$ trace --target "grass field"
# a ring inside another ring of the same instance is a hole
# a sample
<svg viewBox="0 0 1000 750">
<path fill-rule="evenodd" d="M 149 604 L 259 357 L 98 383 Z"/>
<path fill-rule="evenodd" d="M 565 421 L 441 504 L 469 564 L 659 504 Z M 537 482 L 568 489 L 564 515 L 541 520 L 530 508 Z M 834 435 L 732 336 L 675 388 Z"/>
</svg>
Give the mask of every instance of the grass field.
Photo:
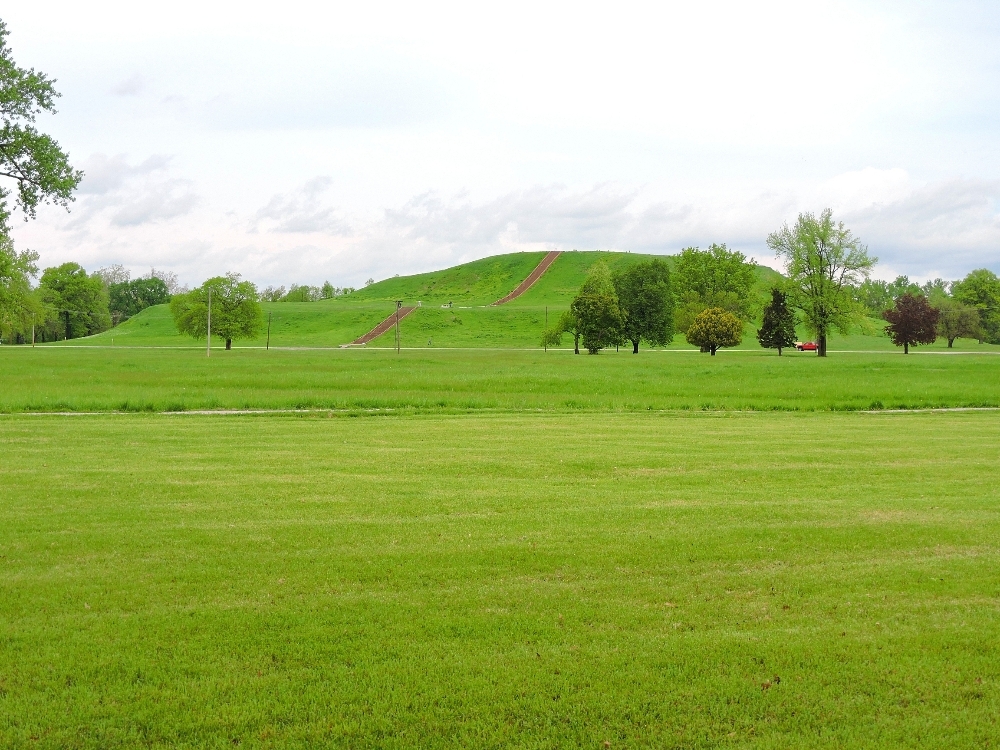
<svg viewBox="0 0 1000 750">
<path fill-rule="evenodd" d="M 0 489 L 0 746 L 59 748 L 174 747 L 795 747 L 995 747 L 1000 737 L 1000 484 L 1000 420 L 991 412 L 933 414 L 745 413 L 733 414 L 493 414 L 362 417 L 138 415 L 0 417 L 5 476 Z"/>
<path fill-rule="evenodd" d="M 782 357 L 760 350 L 724 352 L 715 357 L 692 351 L 667 351 L 574 356 L 566 351 L 413 350 L 400 352 L 372 349 L 303 351 L 219 350 L 209 359 L 202 350 L 41 347 L 3 347 L 0 351 L 6 386 L 0 391 L 0 412 L 37 411 L 152 411 L 206 409 L 392 409 L 413 411 L 514 410 L 830 410 L 1000 406 L 1000 356 L 985 354 L 833 354 L 824 360 L 808 353 L 787 353 Z"/>
</svg>

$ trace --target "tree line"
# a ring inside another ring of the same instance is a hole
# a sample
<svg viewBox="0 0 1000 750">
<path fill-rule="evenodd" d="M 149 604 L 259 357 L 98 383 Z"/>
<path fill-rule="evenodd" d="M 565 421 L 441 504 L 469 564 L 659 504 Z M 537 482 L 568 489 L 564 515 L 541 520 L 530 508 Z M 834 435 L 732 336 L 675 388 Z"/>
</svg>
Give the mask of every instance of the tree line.
<svg viewBox="0 0 1000 750">
<path fill-rule="evenodd" d="M 679 333 L 691 344 L 710 354 L 742 343 L 745 326 L 760 317 L 757 339 L 761 346 L 781 351 L 796 344 L 796 326 L 803 325 L 814 337 L 818 356 L 826 356 L 828 337 L 834 333 L 848 334 L 854 328 L 873 332 L 872 316 L 883 318 L 885 333 L 908 354 L 910 346 L 946 339 L 950 348 L 956 338 L 967 337 L 1000 344 L 1000 279 L 988 269 L 974 270 L 961 281 L 947 282 L 938 279 L 918 287 L 903 276 L 890 283 L 869 278 L 878 259 L 827 209 L 820 214 L 801 213 L 793 226 L 785 225 L 767 238 L 767 245 L 784 264 L 785 278 L 773 284 L 765 301 L 758 292 L 756 263 L 724 245 L 712 245 L 706 250 L 686 248 L 674 259 L 673 268 L 661 260 L 642 261 L 612 272 L 604 262 L 595 263 L 572 304 L 542 336 L 542 346 L 557 346 L 566 334 L 572 335 L 576 354 L 582 345 L 592 355 L 608 347 L 631 343 L 636 354 L 642 341 L 651 346 L 664 346 Z"/>
<path fill-rule="evenodd" d="M 20 344 L 64 340 L 100 333 L 129 318 L 148 306 L 167 302 L 177 286 L 176 275 L 152 269 L 147 276 L 131 279 L 127 271 L 120 266 L 89 273 L 79 264 L 71 262 L 44 269 L 34 286 L 32 280 L 38 276 L 37 253 L 30 251 L 15 251 L 8 236 L 0 236 L 0 342 Z"/>
</svg>

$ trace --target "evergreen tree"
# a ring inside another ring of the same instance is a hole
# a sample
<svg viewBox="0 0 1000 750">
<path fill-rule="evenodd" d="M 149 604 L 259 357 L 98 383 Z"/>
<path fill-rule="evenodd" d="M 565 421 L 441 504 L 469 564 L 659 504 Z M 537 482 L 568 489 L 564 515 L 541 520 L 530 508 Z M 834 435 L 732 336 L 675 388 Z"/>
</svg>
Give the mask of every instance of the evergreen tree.
<svg viewBox="0 0 1000 750">
<path fill-rule="evenodd" d="M 757 337 L 761 346 L 765 348 L 776 348 L 780 357 L 783 348 L 794 346 L 796 338 L 794 312 L 788 307 L 786 294 L 777 288 L 772 288 L 771 293 L 772 297 L 770 302 L 764 309 L 761 329 L 757 331 Z"/>
</svg>

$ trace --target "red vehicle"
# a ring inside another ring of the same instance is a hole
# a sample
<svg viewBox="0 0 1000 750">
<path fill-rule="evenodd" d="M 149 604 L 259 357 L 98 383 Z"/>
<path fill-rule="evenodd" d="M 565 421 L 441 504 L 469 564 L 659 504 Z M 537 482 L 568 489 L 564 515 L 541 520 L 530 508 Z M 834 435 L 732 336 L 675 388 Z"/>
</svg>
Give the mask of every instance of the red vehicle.
<svg viewBox="0 0 1000 750">
<path fill-rule="evenodd" d="M 817 351 L 818 347 L 816 343 L 810 341 L 808 342 L 795 342 L 795 348 L 799 351 Z"/>
</svg>

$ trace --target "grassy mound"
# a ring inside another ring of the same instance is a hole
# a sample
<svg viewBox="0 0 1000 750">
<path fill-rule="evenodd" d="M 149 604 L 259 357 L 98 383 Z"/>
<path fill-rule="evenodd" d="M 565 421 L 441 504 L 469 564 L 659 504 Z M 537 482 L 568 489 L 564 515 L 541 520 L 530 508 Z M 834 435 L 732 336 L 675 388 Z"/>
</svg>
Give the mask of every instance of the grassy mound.
<svg viewBox="0 0 1000 750">
<path fill-rule="evenodd" d="M 614 270 L 655 256 L 637 254 L 589 251 L 564 252 L 524 295 L 498 308 L 490 304 L 513 290 L 539 264 L 545 253 L 517 253 L 491 257 L 435 272 L 388 279 L 341 298 L 305 303 L 264 303 L 264 314 L 271 319 L 270 343 L 272 347 L 339 347 L 366 333 L 394 311 L 396 299 L 410 306 L 421 302 L 421 307 L 400 323 L 401 345 L 410 348 L 443 347 L 476 348 L 537 348 L 547 317 L 551 325 L 568 306 L 594 263 L 602 260 Z M 168 306 L 162 305 L 148 309 L 115 328 L 98 335 L 59 343 L 65 345 L 201 347 L 204 343 L 176 332 Z M 880 332 L 831 337 L 830 349 L 865 350 L 894 350 L 890 341 Z M 768 267 L 758 268 L 758 288 L 762 295 L 781 275 Z M 742 349 L 758 349 L 755 324 L 747 324 Z M 370 347 L 394 347 L 396 331 L 391 330 L 370 343 Z M 268 340 L 265 329 L 255 340 L 235 342 L 236 347 L 264 347 Z M 677 336 L 670 349 L 690 349 L 682 336 Z M 959 341 L 959 348 L 982 348 L 971 341 Z M 880 330 L 880 321 L 869 326 L 872 332 Z M 572 347 L 569 336 L 562 346 Z M 213 346 L 222 346 L 224 341 L 214 340 Z M 809 337 L 804 328 L 799 336 Z M 944 348 L 943 342 L 930 348 Z"/>
</svg>

